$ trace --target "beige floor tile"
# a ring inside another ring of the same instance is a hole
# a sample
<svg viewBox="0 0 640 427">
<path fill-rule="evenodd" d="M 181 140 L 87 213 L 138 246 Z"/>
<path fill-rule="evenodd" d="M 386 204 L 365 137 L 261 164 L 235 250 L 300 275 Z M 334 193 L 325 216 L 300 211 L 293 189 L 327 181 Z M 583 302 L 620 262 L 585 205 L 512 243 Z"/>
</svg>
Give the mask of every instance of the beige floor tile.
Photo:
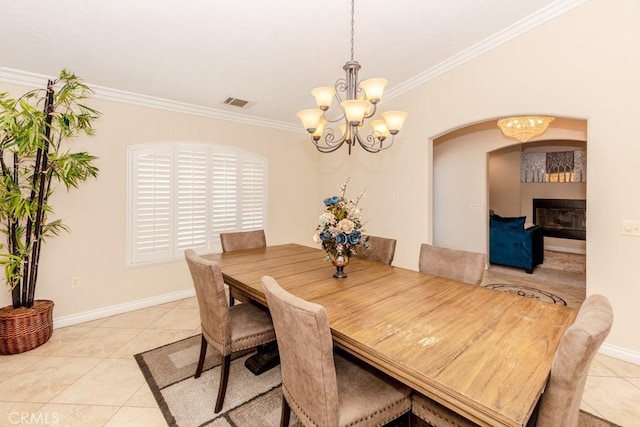
<svg viewBox="0 0 640 427">
<path fill-rule="evenodd" d="M 151 325 L 150 328 L 155 329 L 174 329 L 193 330 L 198 327 L 200 323 L 199 310 L 194 308 L 185 309 L 179 308 L 174 308 Z"/>
<path fill-rule="evenodd" d="M 158 408 L 144 408 L 122 407 L 105 426 L 106 427 L 141 426 L 148 427 L 166 427 L 167 424 L 161 412 Z"/>
<path fill-rule="evenodd" d="M 640 378 L 640 365 L 638 365 L 608 356 L 599 354 L 594 359 L 605 365 L 619 376 L 629 378 Z"/>
<path fill-rule="evenodd" d="M 6 355 L 0 356 L 0 383 L 5 380 L 16 374 L 26 370 L 32 365 L 37 363 L 44 358 L 40 356 L 32 356 L 30 352 L 13 355 Z"/>
<path fill-rule="evenodd" d="M 160 308 L 170 308 L 170 309 L 174 308 L 182 302 L 184 300 L 175 300 L 177 301 L 173 301 L 161 304 L 155 306 L 153 307 Z"/>
<path fill-rule="evenodd" d="M 56 404 L 46 404 L 39 412 L 49 417 L 49 419 L 54 419 L 58 421 L 57 423 L 51 423 L 45 425 L 52 425 L 68 427 L 104 426 L 120 408 L 118 406 L 90 405 Z"/>
<path fill-rule="evenodd" d="M 131 359 L 107 359 L 102 361 L 81 378 L 51 400 L 52 403 L 64 403 L 98 405 L 112 405 L 121 406 L 144 384 L 145 380 L 135 360 Z"/>
<path fill-rule="evenodd" d="M 109 357 L 142 331 L 142 329 L 94 328 L 91 332 L 85 335 L 80 339 L 66 344 L 62 346 L 55 351 L 55 355 L 62 356 L 95 357 Z"/>
<path fill-rule="evenodd" d="M 154 408 L 158 406 L 154 396 L 146 382 L 133 394 L 133 396 L 128 400 L 127 400 L 123 406 L 134 407 L 150 407 Z"/>
<path fill-rule="evenodd" d="M 595 377 L 619 377 L 608 365 L 606 359 L 602 359 L 600 354 L 596 354 L 591 364 L 588 375 Z"/>
<path fill-rule="evenodd" d="M 147 308 L 145 309 L 138 310 L 113 316 L 98 327 L 103 328 L 133 328 L 142 329 L 148 327 L 169 311 L 172 309 L 168 308 Z"/>
<path fill-rule="evenodd" d="M 623 378 L 601 377 L 588 377 L 587 380 L 583 397 L 583 401 L 597 411 L 599 416 L 622 426 L 636 426 L 640 425 L 640 390 Z"/>
<path fill-rule="evenodd" d="M 15 427 L 21 425 L 28 425 L 28 422 L 31 421 L 31 414 L 35 414 L 44 405 L 40 403 L 8 402 L 0 402 L 0 427 Z"/>
<path fill-rule="evenodd" d="M 625 378 L 625 379 L 636 387 L 640 389 L 640 378 Z M 639 410 L 640 412 L 640 407 Z"/>
<path fill-rule="evenodd" d="M 188 298 L 181 300 L 180 300 L 176 306 L 176 308 L 185 308 L 198 309 L 198 305 L 197 298 L 195 297 L 190 297 L 192 298 Z"/>
<path fill-rule="evenodd" d="M 28 369 L 14 375 L 8 379 L 0 383 L 0 401 L 11 402 L 40 402 L 45 403 L 64 390 L 100 363 L 102 359 L 92 358 L 78 358 L 49 356 L 43 358 L 37 363 L 31 365 Z"/>
<path fill-rule="evenodd" d="M 81 325 L 76 326 L 71 326 L 63 328 L 55 329 L 50 339 L 44 344 L 30 351 L 29 350 L 29 355 L 55 355 L 58 350 L 68 344 L 81 341 L 82 337 L 90 333 L 95 328 L 91 328 Z"/>
<path fill-rule="evenodd" d="M 162 346 L 168 343 L 174 342 L 195 335 L 192 330 L 181 330 L 177 329 L 173 330 L 155 329 L 145 329 L 124 345 L 110 356 L 116 358 L 126 358 L 134 356 L 136 354 Z"/>
<path fill-rule="evenodd" d="M 82 326 L 89 327 L 93 328 L 98 327 L 111 318 L 111 316 L 90 321 L 82 323 Z"/>
</svg>

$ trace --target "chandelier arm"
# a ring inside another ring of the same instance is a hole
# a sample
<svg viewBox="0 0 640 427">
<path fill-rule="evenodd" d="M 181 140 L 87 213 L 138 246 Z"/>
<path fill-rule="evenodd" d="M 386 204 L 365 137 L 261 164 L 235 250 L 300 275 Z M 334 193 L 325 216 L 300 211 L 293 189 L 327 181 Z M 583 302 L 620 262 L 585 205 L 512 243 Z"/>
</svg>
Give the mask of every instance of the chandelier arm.
<svg viewBox="0 0 640 427">
<path fill-rule="evenodd" d="M 371 107 L 371 112 L 365 115 L 363 119 L 368 119 L 375 115 L 375 114 L 377 110 L 377 104 L 371 104 L 372 108 Z"/>
<path fill-rule="evenodd" d="M 329 123 L 336 123 L 341 121 L 345 121 L 345 117 L 344 112 L 339 116 L 334 119 L 329 119 L 326 114 L 326 112 L 324 112 L 322 118 L 323 118 Z"/>
<path fill-rule="evenodd" d="M 375 132 L 366 136 L 366 144 L 362 139 L 358 132 L 356 138 L 361 147 L 367 151 L 371 153 L 376 153 L 389 148 L 392 146 L 395 140 L 395 136 L 391 136 L 391 138 L 386 138 L 382 140 L 377 136 L 376 136 Z M 378 147 L 374 146 L 378 143 Z M 386 141 L 389 144 L 385 144 Z"/>
<path fill-rule="evenodd" d="M 374 141 L 373 141 L 369 143 L 363 141 L 358 130 L 356 128 L 354 131 L 354 142 L 357 141 L 362 148 L 371 153 L 375 153 L 379 152 L 382 148 L 378 148 L 373 146 Z M 366 138 L 368 142 L 372 139 L 372 135 L 370 135 Z"/>
<path fill-rule="evenodd" d="M 312 142 L 318 150 L 323 153 L 329 153 L 335 151 L 341 147 L 347 139 L 347 132 L 339 139 L 334 141 L 335 135 L 332 129 L 329 129 L 329 132 L 322 138 L 316 141 L 313 137 L 311 138 Z M 325 142 L 321 145 L 320 141 Z"/>
</svg>

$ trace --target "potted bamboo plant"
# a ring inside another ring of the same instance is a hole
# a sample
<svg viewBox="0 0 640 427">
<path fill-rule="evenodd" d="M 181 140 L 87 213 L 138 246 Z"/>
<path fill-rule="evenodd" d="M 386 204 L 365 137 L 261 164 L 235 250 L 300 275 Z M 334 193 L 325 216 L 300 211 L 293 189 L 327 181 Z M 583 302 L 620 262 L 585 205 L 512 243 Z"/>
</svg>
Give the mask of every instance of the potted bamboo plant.
<svg viewBox="0 0 640 427">
<path fill-rule="evenodd" d="M 40 255 L 45 239 L 68 229 L 59 219 L 50 220 L 53 209 L 49 202 L 51 194 L 61 183 L 68 190 L 97 175 L 98 170 L 94 163 L 96 158 L 85 152 L 69 152 L 68 140 L 80 135 L 93 135 L 92 122 L 100 116 L 98 112 L 81 103 L 90 95 L 90 89 L 71 72 L 63 69 L 57 79 L 49 80 L 46 88 L 30 91 L 15 100 L 0 92 L 0 231 L 4 236 L 4 243 L 0 242 L 0 264 L 4 265 L 5 279 L 12 296 L 12 305 L 0 309 L 0 354 L 14 354 L 30 350 L 46 342 L 52 334 L 52 317 L 53 301 L 35 299 Z"/>
</svg>

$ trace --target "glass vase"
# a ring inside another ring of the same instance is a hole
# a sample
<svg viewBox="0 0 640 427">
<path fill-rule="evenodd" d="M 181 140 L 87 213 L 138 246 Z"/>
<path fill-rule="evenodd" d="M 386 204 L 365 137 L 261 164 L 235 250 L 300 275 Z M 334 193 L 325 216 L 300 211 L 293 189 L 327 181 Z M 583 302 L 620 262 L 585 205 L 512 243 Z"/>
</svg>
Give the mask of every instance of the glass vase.
<svg viewBox="0 0 640 427">
<path fill-rule="evenodd" d="M 334 266 L 336 266 L 336 273 L 332 276 L 335 278 L 346 278 L 347 274 L 344 271 L 344 267 L 349 264 L 349 257 L 345 255 L 339 255 L 335 257 L 331 257 L 331 261 Z"/>
</svg>

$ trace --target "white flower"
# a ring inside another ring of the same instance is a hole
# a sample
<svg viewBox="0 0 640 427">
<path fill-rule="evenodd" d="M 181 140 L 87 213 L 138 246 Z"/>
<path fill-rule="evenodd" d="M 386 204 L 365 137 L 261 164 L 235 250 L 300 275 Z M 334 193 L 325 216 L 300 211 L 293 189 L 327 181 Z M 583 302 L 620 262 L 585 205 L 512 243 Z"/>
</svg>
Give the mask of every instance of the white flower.
<svg viewBox="0 0 640 427">
<path fill-rule="evenodd" d="M 324 212 L 319 218 L 319 224 L 321 228 L 325 228 L 327 224 L 331 224 L 335 223 L 335 217 L 332 213 L 328 212 Z"/>
<path fill-rule="evenodd" d="M 314 233 L 313 237 L 313 241 L 317 244 L 321 243 L 321 241 L 319 237 L 319 232 L 315 232 L 317 233 Z"/>
<path fill-rule="evenodd" d="M 337 228 L 341 231 L 347 234 L 351 233 L 354 229 L 354 222 L 349 219 L 344 218 L 346 219 L 343 219 L 338 223 Z"/>
</svg>

